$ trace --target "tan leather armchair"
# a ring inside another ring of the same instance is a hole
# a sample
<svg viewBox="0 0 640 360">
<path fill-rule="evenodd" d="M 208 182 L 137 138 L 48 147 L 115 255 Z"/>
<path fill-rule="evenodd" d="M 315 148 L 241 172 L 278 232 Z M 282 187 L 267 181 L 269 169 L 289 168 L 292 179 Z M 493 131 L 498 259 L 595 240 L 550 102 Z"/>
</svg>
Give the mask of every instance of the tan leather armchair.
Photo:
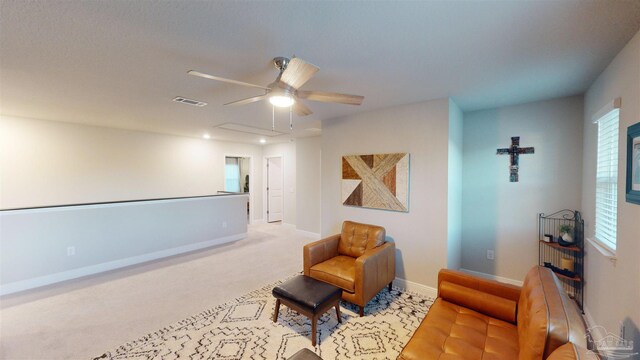
<svg viewBox="0 0 640 360">
<path fill-rule="evenodd" d="M 364 309 L 368 301 L 387 285 L 390 291 L 395 275 L 395 243 L 385 242 L 385 228 L 378 226 L 358 223 L 349 221 L 344 221 L 341 233 L 306 245 L 304 249 L 304 275 L 335 285 L 343 290 L 342 298 L 360 307 L 360 316 L 364 316 Z"/>
</svg>

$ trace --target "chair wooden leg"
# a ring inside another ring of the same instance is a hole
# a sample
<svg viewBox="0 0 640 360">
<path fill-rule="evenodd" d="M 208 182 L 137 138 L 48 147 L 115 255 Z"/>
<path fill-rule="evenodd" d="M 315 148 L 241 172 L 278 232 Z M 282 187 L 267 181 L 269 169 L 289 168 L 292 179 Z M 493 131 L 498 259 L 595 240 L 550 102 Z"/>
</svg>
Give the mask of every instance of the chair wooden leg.
<svg viewBox="0 0 640 360">
<path fill-rule="evenodd" d="M 360 306 L 359 311 L 359 316 L 362 317 L 364 316 L 364 312 L 365 306 Z"/>
<path fill-rule="evenodd" d="M 393 282 L 390 282 L 388 285 L 388 291 L 392 291 L 392 288 Z"/>
<path fill-rule="evenodd" d="M 317 319 L 314 315 L 311 319 L 312 321 L 312 330 L 311 334 L 312 346 L 316 347 L 316 341 L 317 323 Z"/>
<path fill-rule="evenodd" d="M 337 319 L 338 321 L 338 323 L 342 323 L 341 319 L 340 308 L 339 301 L 335 306 Z"/>
<path fill-rule="evenodd" d="M 280 303 L 280 299 L 276 299 L 275 311 L 274 314 L 273 318 L 273 322 L 277 322 L 277 320 L 279 313 Z"/>
</svg>

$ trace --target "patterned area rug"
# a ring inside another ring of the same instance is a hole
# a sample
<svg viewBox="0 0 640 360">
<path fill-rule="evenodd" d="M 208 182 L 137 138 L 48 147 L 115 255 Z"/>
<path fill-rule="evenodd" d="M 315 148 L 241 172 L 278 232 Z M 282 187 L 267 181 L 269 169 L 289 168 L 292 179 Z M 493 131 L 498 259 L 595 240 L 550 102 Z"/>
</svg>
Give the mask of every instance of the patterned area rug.
<svg viewBox="0 0 640 360">
<path fill-rule="evenodd" d="M 433 303 L 433 299 L 400 290 L 394 287 L 392 291 L 385 289 L 367 304 L 365 317 L 359 317 L 356 306 L 341 301 L 342 324 L 338 323 L 333 308 L 318 320 L 318 342 L 315 348 L 311 347 L 310 333 L 311 325 L 310 320 L 285 306 L 281 306 L 278 322 L 273 324 L 272 318 L 275 307 L 275 300 L 270 292 L 278 282 L 254 291 L 242 297 L 198 314 L 125 344 L 94 359 L 222 359 L 226 360 L 247 359 L 286 359 L 302 348 L 309 348 L 324 359 L 395 359 L 420 323 Z"/>
</svg>

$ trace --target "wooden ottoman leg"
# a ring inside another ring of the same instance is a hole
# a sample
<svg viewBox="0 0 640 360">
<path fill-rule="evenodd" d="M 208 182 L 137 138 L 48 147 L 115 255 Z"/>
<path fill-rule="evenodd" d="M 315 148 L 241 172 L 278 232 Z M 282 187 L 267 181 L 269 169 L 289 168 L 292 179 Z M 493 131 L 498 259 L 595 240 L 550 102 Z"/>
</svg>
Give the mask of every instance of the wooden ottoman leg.
<svg viewBox="0 0 640 360">
<path fill-rule="evenodd" d="M 279 313 L 280 303 L 281 303 L 280 299 L 276 299 L 275 311 L 274 314 L 273 318 L 273 322 L 277 322 L 277 320 Z"/>
<path fill-rule="evenodd" d="M 317 319 L 315 315 L 311 317 L 312 325 L 312 332 L 311 334 L 312 346 L 316 347 L 316 339 L 317 323 Z"/>
<path fill-rule="evenodd" d="M 362 317 L 364 316 L 364 312 L 365 306 L 360 306 L 359 309 L 359 316 Z"/>
<path fill-rule="evenodd" d="M 340 310 L 340 306 L 339 301 L 338 301 L 335 306 L 338 323 L 342 323 L 341 318 Z"/>
<path fill-rule="evenodd" d="M 392 291 L 392 288 L 393 282 L 390 282 L 388 285 L 388 291 Z"/>
</svg>

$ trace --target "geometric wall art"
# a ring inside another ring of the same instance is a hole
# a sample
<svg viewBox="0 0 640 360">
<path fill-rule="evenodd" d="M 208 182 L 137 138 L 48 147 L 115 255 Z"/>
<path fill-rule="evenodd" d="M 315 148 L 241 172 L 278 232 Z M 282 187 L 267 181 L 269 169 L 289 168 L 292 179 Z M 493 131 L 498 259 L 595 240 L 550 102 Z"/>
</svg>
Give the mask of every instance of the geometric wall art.
<svg viewBox="0 0 640 360">
<path fill-rule="evenodd" d="M 393 153 L 391 154 L 351 155 L 342 157 L 342 205 L 408 212 L 409 178 L 409 153 Z"/>
</svg>

